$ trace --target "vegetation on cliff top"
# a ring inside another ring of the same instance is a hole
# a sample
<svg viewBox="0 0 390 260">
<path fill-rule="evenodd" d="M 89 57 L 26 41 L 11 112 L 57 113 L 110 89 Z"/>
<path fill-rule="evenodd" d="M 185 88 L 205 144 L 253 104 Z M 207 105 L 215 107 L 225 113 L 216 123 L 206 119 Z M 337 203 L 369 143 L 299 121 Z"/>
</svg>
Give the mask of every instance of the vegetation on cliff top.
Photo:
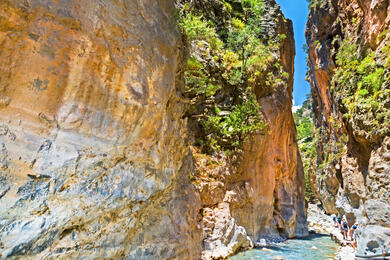
<svg viewBox="0 0 390 260">
<path fill-rule="evenodd" d="M 220 1 L 223 16 L 218 18 L 227 21 L 221 26 L 216 25 L 206 12 L 195 8 L 188 3 L 184 3 L 183 7 L 180 11 L 180 23 L 182 30 L 187 37 L 191 46 L 187 69 L 185 73 L 186 85 L 185 95 L 192 101 L 187 114 L 191 119 L 194 128 L 197 129 L 195 139 L 196 145 L 201 147 L 202 151 L 210 154 L 216 151 L 224 151 L 228 153 L 241 148 L 249 133 L 265 130 L 266 125 L 262 119 L 258 102 L 259 95 L 266 95 L 271 93 L 275 84 L 289 77 L 273 54 L 279 50 L 279 43 L 286 35 L 281 36 L 277 39 L 263 40 L 262 35 L 261 17 L 263 12 L 263 3 L 259 0 L 242 0 L 238 2 Z"/>
<path fill-rule="evenodd" d="M 309 4 L 309 9 L 314 8 L 316 8 L 322 4 L 325 4 L 326 2 L 327 1 L 319 0 L 306 0 Z"/>
<path fill-rule="evenodd" d="M 335 95 L 336 99 L 343 109 L 344 119 L 349 124 L 354 126 L 355 134 L 362 136 L 374 142 L 379 137 L 390 134 L 390 90 L 389 86 L 390 72 L 390 65 L 389 58 L 382 59 L 376 58 L 376 53 L 370 49 L 363 52 L 358 52 L 358 45 L 351 41 L 346 39 L 342 43 L 337 53 L 336 58 L 337 69 L 332 80 L 331 92 Z M 380 50 L 387 58 L 390 53 L 390 45 L 387 45 Z"/>
<path fill-rule="evenodd" d="M 320 150 L 317 158 L 318 166 L 317 179 L 322 180 L 326 175 L 333 176 L 338 172 L 333 170 L 336 166 L 341 164 L 341 159 L 347 152 L 348 143 L 351 137 L 362 140 L 366 140 L 368 144 L 380 143 L 383 138 L 390 134 L 390 60 L 389 56 L 390 52 L 390 45 L 383 44 L 375 51 L 369 48 L 360 48 L 356 37 L 348 37 L 341 41 L 337 36 L 332 43 L 340 43 L 333 46 L 332 52 L 334 55 L 336 65 L 330 86 L 330 92 L 338 107 L 338 111 L 332 111 L 328 117 L 325 125 L 319 127 L 315 130 L 321 134 L 321 140 L 318 145 Z M 386 37 L 386 33 L 377 37 Z"/>
</svg>

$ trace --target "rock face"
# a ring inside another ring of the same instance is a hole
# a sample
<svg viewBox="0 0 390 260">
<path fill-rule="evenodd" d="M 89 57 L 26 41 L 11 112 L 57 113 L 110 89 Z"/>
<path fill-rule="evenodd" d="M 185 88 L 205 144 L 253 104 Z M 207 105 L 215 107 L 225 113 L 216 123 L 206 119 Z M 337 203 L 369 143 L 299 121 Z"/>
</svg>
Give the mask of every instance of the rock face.
<svg viewBox="0 0 390 260">
<path fill-rule="evenodd" d="M 186 176 L 193 170 L 186 141 L 185 120 L 180 117 L 185 113 L 179 89 L 183 86 L 180 71 L 183 67 L 182 41 L 174 19 L 174 6 L 172 1 L 37 1 L 15 1 L 0 1 L 0 40 L 1 44 L 0 93 L 0 155 L 1 172 L 0 201 L 0 251 L 2 257 L 33 256 L 37 258 L 75 257 L 88 258 L 106 257 L 111 258 L 146 259 L 158 255 L 163 258 L 173 257 L 199 259 L 202 235 L 195 224 L 201 201 Z"/>
<path fill-rule="evenodd" d="M 238 172 L 240 176 L 232 182 L 233 191 L 238 194 L 246 194 L 246 205 L 239 201 L 233 206 L 232 213 L 239 223 L 247 228 L 248 233 L 257 241 L 261 238 L 275 237 L 289 238 L 307 235 L 305 202 L 304 201 L 304 172 L 297 145 L 295 125 L 291 111 L 292 103 L 293 77 L 291 76 L 270 95 L 262 96 L 259 100 L 262 112 L 269 127 L 268 132 L 264 135 L 255 135 L 251 141 L 245 148 L 243 159 Z M 282 66 L 290 75 L 294 75 L 294 64 L 295 48 L 292 23 L 284 18 L 274 1 L 268 1 L 266 12 L 269 16 L 265 18 L 265 28 L 275 28 L 266 30 L 278 34 L 283 34 L 288 37 L 282 42 L 278 55 Z"/>
<path fill-rule="evenodd" d="M 255 89 L 257 100 L 261 107 L 260 111 L 268 127 L 265 132 L 254 134 L 244 146 L 241 154 L 235 158 L 230 158 L 221 153 L 216 153 L 210 156 L 201 153 L 198 149 L 194 148 L 193 153 L 196 160 L 197 176 L 194 182 L 201 196 L 204 258 L 218 258 L 230 255 L 240 249 L 250 248 L 262 239 L 278 241 L 288 238 L 305 236 L 308 234 L 306 224 L 306 212 L 304 198 L 304 173 L 297 145 L 295 126 L 291 111 L 292 99 L 293 77 L 291 76 L 272 86 L 271 90 L 264 91 L 266 87 L 264 82 L 260 83 Z M 275 39 L 282 34 L 286 36 L 272 53 L 272 57 L 289 75 L 293 75 L 295 50 L 292 23 L 284 18 L 277 4 L 271 1 L 263 1 L 265 10 L 261 26 L 265 39 Z M 212 21 L 223 21 L 228 24 L 229 16 L 219 12 L 223 7 L 221 1 L 204 1 L 202 6 L 196 6 Z M 199 42 L 194 42 L 192 51 L 201 63 L 213 56 L 203 49 L 199 50 Z M 270 71 L 275 64 L 270 64 L 268 70 Z M 210 74 L 217 70 L 214 67 Z"/>
<path fill-rule="evenodd" d="M 285 20 L 274 0 L 265 1 L 267 10 L 263 26 L 271 35 L 286 34 L 278 52 L 274 54 L 279 63 L 291 76 L 266 95 L 258 95 L 261 111 L 269 127 L 266 133 L 254 135 L 236 164 L 221 156 L 223 167 L 215 168 L 213 172 L 216 176 L 212 182 L 208 177 L 199 185 L 191 184 L 189 176 L 195 176 L 202 171 L 202 159 L 190 150 L 192 129 L 187 127 L 187 101 L 184 97 L 184 74 L 189 50 L 176 24 L 174 0 L 89 1 L 23 0 L 5 0 L 0 2 L 0 203 L 0 258 L 18 259 L 22 258 L 51 259 L 57 258 L 170 259 L 200 259 L 203 251 L 203 258 L 225 257 L 239 250 L 249 248 L 260 238 L 286 238 L 306 235 L 303 170 L 298 151 L 291 107 L 294 43 L 291 22 Z"/>
<path fill-rule="evenodd" d="M 306 32 L 306 36 L 309 47 L 309 79 L 311 86 L 314 107 L 318 158 L 317 163 L 317 171 L 312 177 L 312 187 L 327 213 L 337 213 L 346 215 L 350 224 L 357 221 L 360 225 L 358 233 L 358 252 L 367 254 L 380 253 L 390 247 L 390 211 L 389 204 L 390 164 L 388 156 L 390 137 L 390 117 L 389 52 L 390 43 L 389 32 L 390 6 L 387 0 L 348 1 L 342 0 L 334 0 L 322 3 L 313 1 Z"/>
</svg>

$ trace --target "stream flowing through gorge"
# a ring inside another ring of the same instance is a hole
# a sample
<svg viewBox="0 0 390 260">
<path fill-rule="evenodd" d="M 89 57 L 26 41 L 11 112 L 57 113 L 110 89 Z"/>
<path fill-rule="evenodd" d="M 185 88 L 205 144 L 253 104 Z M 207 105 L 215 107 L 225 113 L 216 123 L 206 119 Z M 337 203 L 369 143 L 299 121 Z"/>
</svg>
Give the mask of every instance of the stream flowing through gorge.
<svg viewBox="0 0 390 260">
<path fill-rule="evenodd" d="M 300 260 L 315 260 L 332 259 L 336 256 L 338 245 L 333 241 L 329 235 L 321 234 L 312 234 L 306 238 L 286 240 L 285 242 L 277 244 L 260 249 L 256 249 L 240 253 L 230 258 L 232 260 L 242 260 L 259 259 L 266 260 L 271 259 Z"/>
<path fill-rule="evenodd" d="M 0 260 L 71 259 L 185 260 L 240 259 L 329 259 L 347 260 L 386 254 L 390 249 L 390 0 L 54 0 L 0 0 Z"/>
</svg>

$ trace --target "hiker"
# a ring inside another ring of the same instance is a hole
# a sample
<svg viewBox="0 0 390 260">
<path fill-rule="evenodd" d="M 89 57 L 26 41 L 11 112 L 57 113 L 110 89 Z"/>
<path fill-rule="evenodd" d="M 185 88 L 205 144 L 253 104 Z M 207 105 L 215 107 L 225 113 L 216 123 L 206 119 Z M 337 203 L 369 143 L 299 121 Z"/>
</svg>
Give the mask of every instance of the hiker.
<svg viewBox="0 0 390 260">
<path fill-rule="evenodd" d="M 337 220 L 337 216 L 335 215 L 333 215 L 333 224 L 336 229 L 339 225 Z"/>
<path fill-rule="evenodd" d="M 337 218 L 337 226 L 341 231 L 341 218 L 339 215 Z"/>
<path fill-rule="evenodd" d="M 348 235 L 349 229 L 348 223 L 346 218 L 345 215 L 344 215 L 341 222 L 341 230 L 343 237 L 344 240 L 347 240 L 348 239 Z"/>
<path fill-rule="evenodd" d="M 352 246 L 355 250 L 357 246 L 356 235 L 356 230 L 358 226 L 358 224 L 356 223 L 351 227 L 350 232 L 350 237 L 352 240 Z"/>
</svg>

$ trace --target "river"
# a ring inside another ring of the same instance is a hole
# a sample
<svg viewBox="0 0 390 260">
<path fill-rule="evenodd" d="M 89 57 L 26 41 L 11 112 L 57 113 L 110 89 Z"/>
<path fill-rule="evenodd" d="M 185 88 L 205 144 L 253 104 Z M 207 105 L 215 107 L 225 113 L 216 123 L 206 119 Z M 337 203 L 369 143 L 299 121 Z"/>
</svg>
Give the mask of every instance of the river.
<svg viewBox="0 0 390 260">
<path fill-rule="evenodd" d="M 290 260 L 316 260 L 333 259 L 337 252 L 338 246 L 335 242 L 331 240 L 330 236 L 323 234 L 310 234 L 310 236 L 306 238 L 300 239 L 294 239 L 288 240 L 282 243 L 276 244 L 274 246 L 270 246 L 265 249 L 256 249 L 248 251 L 243 252 L 230 258 L 230 260 L 258 259 L 267 260 L 279 259 Z M 278 259 L 277 256 L 283 257 Z"/>
</svg>

